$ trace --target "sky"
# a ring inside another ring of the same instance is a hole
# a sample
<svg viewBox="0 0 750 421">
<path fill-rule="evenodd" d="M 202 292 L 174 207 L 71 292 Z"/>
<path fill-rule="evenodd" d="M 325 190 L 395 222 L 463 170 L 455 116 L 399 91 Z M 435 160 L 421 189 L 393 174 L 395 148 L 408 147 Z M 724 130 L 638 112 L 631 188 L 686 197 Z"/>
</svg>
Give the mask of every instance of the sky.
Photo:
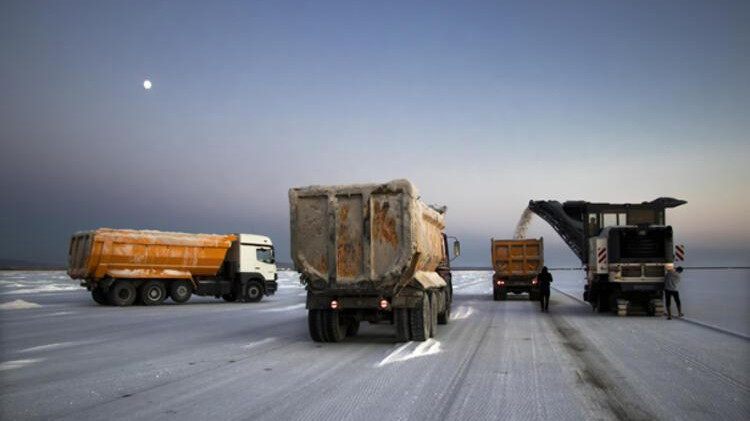
<svg viewBox="0 0 750 421">
<path fill-rule="evenodd" d="M 750 2 L 744 1 L 377 1 L 216 1 L 3 1 L 0 11 L 0 257 L 65 264 L 70 235 L 76 231 L 104 227 L 218 233 L 252 232 L 271 236 L 280 261 L 290 261 L 288 188 L 316 184 L 348 184 L 408 178 L 417 186 L 425 202 L 447 205 L 447 232 L 461 239 L 463 255 L 453 264 L 489 266 L 489 238 L 509 238 L 524 207 L 532 199 L 640 202 L 667 195 L 689 201 L 687 205 L 668 211 L 667 220 L 674 228 L 677 242 L 686 244 L 688 265 L 750 265 L 750 227 L 748 223 L 750 164 Z M 580 264 L 546 222 L 533 219 L 528 236 L 544 236 L 548 263 L 561 267 Z M 144 79 L 152 80 L 152 90 L 143 89 Z"/>
</svg>

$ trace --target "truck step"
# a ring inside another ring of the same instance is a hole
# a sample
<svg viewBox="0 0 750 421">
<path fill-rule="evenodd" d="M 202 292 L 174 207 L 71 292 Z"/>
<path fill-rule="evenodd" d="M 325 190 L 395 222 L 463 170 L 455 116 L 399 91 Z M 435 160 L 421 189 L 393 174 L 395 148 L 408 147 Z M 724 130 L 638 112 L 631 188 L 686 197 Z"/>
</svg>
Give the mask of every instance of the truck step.
<svg viewBox="0 0 750 421">
<path fill-rule="evenodd" d="M 617 299 L 617 307 L 616 311 L 618 316 L 626 316 L 628 312 L 628 300 L 621 299 Z"/>
</svg>

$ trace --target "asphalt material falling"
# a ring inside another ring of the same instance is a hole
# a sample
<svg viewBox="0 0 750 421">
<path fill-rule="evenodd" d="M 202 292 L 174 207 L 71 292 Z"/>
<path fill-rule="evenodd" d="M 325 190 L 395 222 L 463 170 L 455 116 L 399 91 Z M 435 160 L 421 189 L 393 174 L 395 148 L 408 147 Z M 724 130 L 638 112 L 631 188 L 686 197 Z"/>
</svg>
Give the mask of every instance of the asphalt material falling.
<svg viewBox="0 0 750 421">
<path fill-rule="evenodd" d="M 514 239 L 526 239 L 526 233 L 528 229 L 531 222 L 533 215 L 533 213 L 528 207 L 524 209 L 515 229 L 514 234 Z"/>
</svg>

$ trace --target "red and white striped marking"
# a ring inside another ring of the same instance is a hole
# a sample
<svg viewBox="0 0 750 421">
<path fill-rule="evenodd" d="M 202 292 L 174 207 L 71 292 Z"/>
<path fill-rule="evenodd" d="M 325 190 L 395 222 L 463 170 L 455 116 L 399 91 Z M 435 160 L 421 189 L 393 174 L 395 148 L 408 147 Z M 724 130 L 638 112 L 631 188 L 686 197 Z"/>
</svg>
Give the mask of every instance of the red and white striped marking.
<svg viewBox="0 0 750 421">
<path fill-rule="evenodd" d="M 607 259 L 607 249 L 605 248 L 600 248 L 597 253 L 598 261 L 599 264 L 603 264 Z"/>
<path fill-rule="evenodd" d="M 675 248 L 675 254 L 674 252 L 675 261 L 684 261 L 685 259 L 685 249 L 684 245 L 676 245 Z"/>
</svg>

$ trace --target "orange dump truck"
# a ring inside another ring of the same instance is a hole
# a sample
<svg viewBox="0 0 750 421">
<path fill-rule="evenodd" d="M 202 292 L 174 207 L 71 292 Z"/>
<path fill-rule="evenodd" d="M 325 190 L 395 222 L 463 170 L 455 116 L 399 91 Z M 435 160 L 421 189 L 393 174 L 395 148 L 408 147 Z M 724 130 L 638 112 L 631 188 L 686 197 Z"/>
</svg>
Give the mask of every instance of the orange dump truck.
<svg viewBox="0 0 750 421">
<path fill-rule="evenodd" d="M 216 235 L 167 232 L 148 230 L 121 230 L 103 228 L 74 234 L 70 240 L 68 276 L 81 280 L 81 285 L 91 291 L 93 299 L 98 303 L 125 306 L 133 304 L 138 297 L 143 304 L 152 305 L 161 304 L 168 296 L 178 303 L 186 302 L 192 294 L 221 297 L 228 301 L 244 300 L 249 302 L 258 301 L 265 295 L 273 294 L 276 290 L 277 271 L 275 264 L 273 245 L 268 237 L 249 234 Z"/>
<path fill-rule="evenodd" d="M 493 279 L 493 294 L 494 300 L 506 300 L 508 291 L 515 294 L 528 293 L 530 300 L 539 300 L 537 277 L 544 265 L 543 254 L 543 238 L 535 239 L 491 240 L 491 255 L 494 272 Z"/>
<path fill-rule="evenodd" d="M 445 234 L 444 209 L 430 207 L 421 201 L 415 187 L 408 180 L 396 180 L 389 183 L 336 186 L 315 186 L 294 188 L 289 191 L 290 205 L 291 250 L 294 263 L 307 290 L 308 325 L 311 338 L 319 342 L 339 342 L 346 336 L 356 334 L 361 321 L 394 323 L 399 341 L 423 341 L 435 334 L 438 325 L 449 321 L 452 291 L 448 242 Z M 457 241 L 453 248 L 455 256 L 460 252 Z"/>
</svg>

